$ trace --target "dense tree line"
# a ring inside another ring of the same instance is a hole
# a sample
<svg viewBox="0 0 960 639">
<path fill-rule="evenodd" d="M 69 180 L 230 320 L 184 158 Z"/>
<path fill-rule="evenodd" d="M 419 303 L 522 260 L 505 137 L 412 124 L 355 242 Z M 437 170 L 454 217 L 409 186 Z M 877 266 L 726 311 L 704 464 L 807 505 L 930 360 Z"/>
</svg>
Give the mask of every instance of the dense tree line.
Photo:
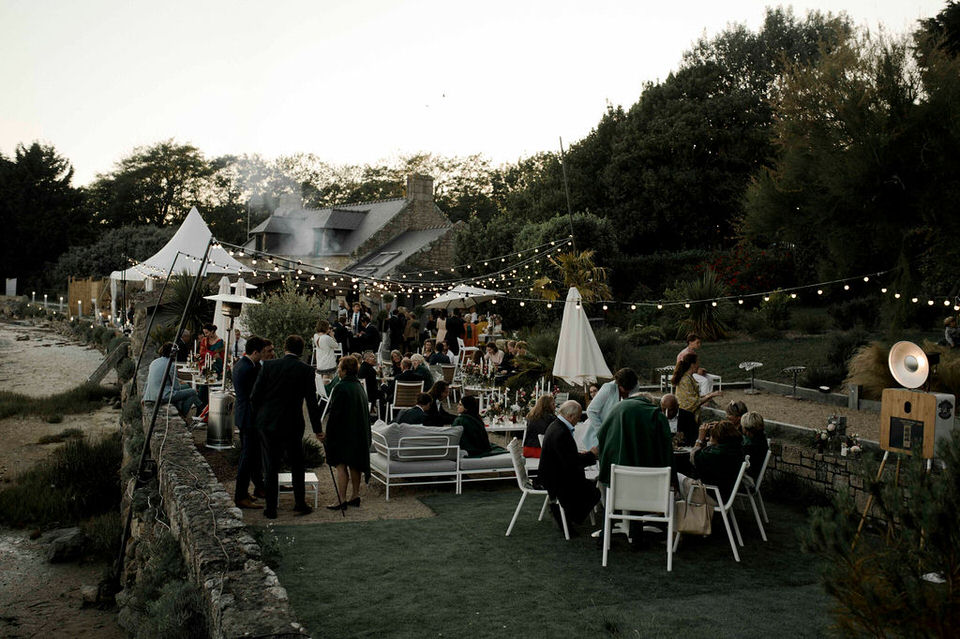
<svg viewBox="0 0 960 639">
<path fill-rule="evenodd" d="M 790 284 L 794 278 L 826 277 L 907 265 L 901 276 L 940 293 L 960 255 L 955 204 L 960 186 L 956 165 L 960 106 L 960 8 L 951 0 L 940 14 L 920 23 L 912 38 L 873 37 L 853 27 L 848 17 L 812 12 L 800 19 L 786 9 L 770 9 L 758 31 L 737 25 L 693 45 L 667 79 L 645 85 L 637 102 L 627 108 L 610 105 L 590 134 L 572 144 L 565 154 L 544 152 L 498 167 L 479 155 L 455 158 L 417 153 L 377 165 L 336 166 L 308 153 L 267 160 L 255 154 L 208 158 L 196 147 L 171 140 L 134 150 L 84 189 L 71 186 L 72 168 L 52 147 L 36 144 L 18 147 L 13 158 L 0 157 L 0 218 L 13 240 L 2 258 L 4 275 L 61 287 L 64 275 L 103 275 L 147 254 L 197 205 L 219 239 L 239 243 L 291 193 L 313 207 L 402 196 L 406 175 L 416 171 L 434 176 L 438 205 L 461 227 L 457 239 L 458 263 L 474 262 L 573 233 L 579 250 L 593 250 L 598 265 L 611 268 L 610 284 L 618 297 L 655 297 L 709 267 L 731 291 Z M 567 175 L 572 216 L 568 216 L 563 174 Z"/>
</svg>

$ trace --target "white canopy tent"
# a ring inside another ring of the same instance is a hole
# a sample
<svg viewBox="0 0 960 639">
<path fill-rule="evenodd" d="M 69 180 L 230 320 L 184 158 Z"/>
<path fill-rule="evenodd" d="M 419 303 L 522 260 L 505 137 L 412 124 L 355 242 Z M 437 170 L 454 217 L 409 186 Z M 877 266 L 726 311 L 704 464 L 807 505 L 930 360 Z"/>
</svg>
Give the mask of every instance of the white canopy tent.
<svg viewBox="0 0 960 639">
<path fill-rule="evenodd" d="M 608 378 L 612 376 L 604 358 L 581 302 L 581 295 L 575 287 L 570 287 L 566 299 L 553 372 L 553 376 L 562 379 L 572 385 L 579 386 L 597 382 L 598 378 Z"/>
<path fill-rule="evenodd" d="M 122 271 L 114 271 L 110 276 L 111 298 L 111 318 L 116 318 L 117 282 L 124 281 L 143 281 L 146 290 L 152 290 L 154 279 L 165 278 L 172 265 L 176 274 L 186 271 L 189 275 L 197 275 L 202 258 L 212 234 L 196 208 L 193 207 L 180 227 L 168 243 L 153 256 Z M 211 248 L 203 275 L 220 274 L 236 275 L 246 271 L 252 274 L 253 270 L 236 260 L 221 246 L 216 245 Z"/>
<path fill-rule="evenodd" d="M 473 306 L 478 303 L 491 300 L 503 295 L 502 292 L 474 287 L 461 284 L 454 287 L 445 293 L 439 295 L 435 298 L 423 305 L 427 308 L 465 308 Z"/>
</svg>

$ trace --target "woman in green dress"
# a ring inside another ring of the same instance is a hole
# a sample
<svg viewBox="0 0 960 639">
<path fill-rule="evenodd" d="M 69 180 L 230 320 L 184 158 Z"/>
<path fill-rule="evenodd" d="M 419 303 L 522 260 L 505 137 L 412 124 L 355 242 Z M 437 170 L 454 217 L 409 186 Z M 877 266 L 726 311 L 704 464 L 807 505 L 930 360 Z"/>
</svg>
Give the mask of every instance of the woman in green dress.
<svg viewBox="0 0 960 639">
<path fill-rule="evenodd" d="M 504 448 L 490 444 L 486 428 L 479 414 L 479 404 L 476 396 L 463 396 L 457 406 L 458 417 L 454 421 L 452 426 L 461 426 L 463 431 L 460 441 L 460 448 L 466 451 L 468 457 L 484 457 L 508 452 Z"/>
<path fill-rule="evenodd" d="M 342 503 L 327 505 L 332 510 L 360 505 L 359 489 L 361 472 L 368 484 L 370 476 L 369 450 L 371 445 L 371 433 L 369 405 L 366 394 L 358 378 L 359 364 L 354 356 L 341 357 L 338 367 L 339 382 L 332 388 L 326 413 L 326 424 L 324 442 L 326 446 L 327 463 L 337 471 L 337 486 Z M 349 501 L 346 496 L 349 470 L 350 492 Z"/>
</svg>

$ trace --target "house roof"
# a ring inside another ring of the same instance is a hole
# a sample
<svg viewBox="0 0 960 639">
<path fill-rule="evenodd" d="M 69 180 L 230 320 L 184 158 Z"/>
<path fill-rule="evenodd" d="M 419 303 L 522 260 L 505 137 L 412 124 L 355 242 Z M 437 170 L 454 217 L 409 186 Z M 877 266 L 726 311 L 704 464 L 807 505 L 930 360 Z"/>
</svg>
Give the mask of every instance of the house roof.
<svg viewBox="0 0 960 639">
<path fill-rule="evenodd" d="M 383 277 L 410 257 L 444 235 L 454 227 L 445 226 L 436 228 L 423 230 L 409 230 L 405 231 L 377 249 L 372 251 L 362 259 L 344 269 L 349 272 L 370 277 Z"/>
</svg>

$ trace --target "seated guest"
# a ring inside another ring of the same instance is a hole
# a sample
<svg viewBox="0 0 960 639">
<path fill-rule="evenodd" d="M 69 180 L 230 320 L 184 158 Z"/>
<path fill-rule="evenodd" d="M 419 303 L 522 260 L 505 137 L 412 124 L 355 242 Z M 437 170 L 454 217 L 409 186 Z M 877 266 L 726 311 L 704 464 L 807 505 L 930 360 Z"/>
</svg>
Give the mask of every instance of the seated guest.
<svg viewBox="0 0 960 639">
<path fill-rule="evenodd" d="M 692 446 L 697 439 L 698 431 L 698 427 L 696 419 L 692 413 L 679 407 L 679 403 L 676 396 L 672 394 L 664 394 L 660 401 L 660 410 L 666 416 L 672 434 L 681 433 L 683 438 L 681 445 Z"/>
<path fill-rule="evenodd" d="M 764 430 L 765 426 L 763 417 L 758 412 L 747 412 L 742 416 L 740 426 L 743 434 L 742 445 L 743 455 L 750 455 L 750 466 L 747 471 L 747 475 L 755 481 L 758 477 L 767 454 L 769 446 Z"/>
<path fill-rule="evenodd" d="M 443 403 L 446 402 L 449 395 L 449 384 L 445 381 L 439 380 L 433 384 L 428 393 L 431 398 L 431 404 L 428 410 L 428 415 L 424 424 L 432 426 L 443 426 L 450 425 L 455 421 L 455 417 L 443 408 Z"/>
<path fill-rule="evenodd" d="M 555 410 L 555 397 L 551 394 L 545 394 L 540 396 L 526 417 L 527 424 L 523 444 L 523 457 L 539 458 L 541 454 L 540 436 L 545 435 L 547 427 L 556 419 Z"/>
<path fill-rule="evenodd" d="M 435 352 L 430 355 L 429 362 L 432 365 L 448 365 L 453 364 L 456 362 L 450 357 L 447 342 L 443 341 L 438 343 Z"/>
<path fill-rule="evenodd" d="M 475 396 L 463 396 L 458 404 L 458 416 L 453 422 L 452 426 L 461 426 L 463 430 L 460 442 L 460 447 L 467 452 L 467 457 L 485 457 L 508 452 L 502 447 L 490 444 L 486 428 L 479 414 L 479 402 Z"/>
<path fill-rule="evenodd" d="M 600 492 L 594 483 L 586 479 L 583 469 L 596 461 L 597 449 L 586 452 L 579 452 L 573 435 L 574 425 L 580 421 L 582 409 L 578 402 L 571 400 L 560 405 L 557 417 L 548 427 L 545 434 L 540 459 L 538 478 L 551 497 L 558 499 L 565 511 L 569 520 L 575 523 L 581 522 L 600 500 Z M 555 505 L 550 505 L 553 516 L 561 526 L 559 508 Z"/>
<path fill-rule="evenodd" d="M 743 401 L 733 400 L 725 408 L 726 417 L 725 419 L 729 421 L 739 428 L 740 426 L 742 416 L 748 412 L 747 406 Z"/>
<path fill-rule="evenodd" d="M 514 354 L 515 357 L 524 356 L 528 354 L 528 344 L 524 341 L 517 341 Z"/>
<path fill-rule="evenodd" d="M 411 358 L 404 357 L 401 361 L 400 365 L 401 371 L 396 377 L 396 381 L 407 382 L 423 382 L 423 377 L 413 370 L 413 366 Z"/>
<path fill-rule="evenodd" d="M 503 361 L 504 357 L 504 353 L 498 349 L 497 345 L 493 342 L 486 343 L 486 353 L 485 358 L 488 364 L 494 367 L 499 368 Z"/>
<path fill-rule="evenodd" d="M 200 341 L 199 348 L 199 354 L 201 366 L 209 355 L 211 359 L 214 370 L 219 374 L 223 372 L 225 349 L 225 344 L 222 338 L 217 335 L 217 326 L 211 323 L 209 324 L 204 324 L 202 328 L 203 336 Z"/>
<path fill-rule="evenodd" d="M 673 456 L 672 436 L 667 418 L 657 405 L 646 396 L 641 394 L 634 394 L 614 405 L 609 412 L 599 432 L 599 482 L 609 485 L 610 475 L 611 464 L 659 468 L 672 466 Z"/>
<path fill-rule="evenodd" d="M 181 334 L 176 343 L 178 349 L 177 354 L 177 361 L 182 363 L 187 361 L 188 357 L 191 353 L 192 335 L 189 329 L 184 329 Z"/>
<path fill-rule="evenodd" d="M 147 380 L 143 392 L 142 398 L 144 402 L 168 401 L 175 406 L 180 416 L 189 422 L 196 413 L 204 407 L 196 391 L 188 385 L 182 384 L 176 380 L 176 368 L 175 363 L 170 365 L 168 377 L 161 396 L 160 389 L 164 374 L 172 353 L 173 345 L 170 341 L 161 346 L 159 357 L 152 361 L 149 367 Z"/>
<path fill-rule="evenodd" d="M 506 350 L 502 354 L 502 360 L 499 369 L 507 373 L 511 373 L 516 372 L 517 368 L 516 359 L 517 351 L 516 346 L 516 342 L 512 341 L 508 341 Z"/>
<path fill-rule="evenodd" d="M 729 498 L 744 458 L 742 446 L 742 437 L 738 429 L 730 422 L 725 420 L 700 426 L 699 436 L 694 449 L 690 454 L 690 461 L 692 465 L 692 477 L 719 488 L 721 495 L 725 501 Z M 689 484 L 681 475 L 681 489 L 687 491 Z"/>
<path fill-rule="evenodd" d="M 412 369 L 424 382 L 424 388 L 426 389 L 431 387 L 434 383 L 433 376 L 426 363 L 424 356 L 420 354 L 415 354 L 411 356 Z"/>
<path fill-rule="evenodd" d="M 718 390 L 701 396 L 701 386 L 694 378 L 694 374 L 698 367 L 698 356 L 694 351 L 684 355 L 675 370 L 671 382 L 674 387 L 681 408 L 690 412 L 699 420 L 701 406 L 712 399 L 721 395 Z"/>
<path fill-rule="evenodd" d="M 364 381 L 368 398 L 372 406 L 379 399 L 381 399 L 381 390 L 378 384 L 378 378 L 376 370 L 376 356 L 374 352 L 370 351 L 364 351 L 359 369 L 358 377 Z"/>
<path fill-rule="evenodd" d="M 434 341 L 431 339 L 426 339 L 423 344 L 422 354 L 425 360 L 429 361 L 431 355 L 435 352 Z"/>
<path fill-rule="evenodd" d="M 478 318 L 476 330 L 477 330 L 478 339 L 483 339 L 487 333 L 488 323 L 486 315 L 480 314 Z"/>
<path fill-rule="evenodd" d="M 416 405 L 403 411 L 397 418 L 397 423 L 406 424 L 424 424 L 433 401 L 431 396 L 426 393 L 421 393 L 417 396 Z"/>
<path fill-rule="evenodd" d="M 401 363 L 404 355 L 398 350 L 392 350 L 390 353 L 390 374 L 394 377 L 398 376 L 402 372 Z"/>
</svg>

